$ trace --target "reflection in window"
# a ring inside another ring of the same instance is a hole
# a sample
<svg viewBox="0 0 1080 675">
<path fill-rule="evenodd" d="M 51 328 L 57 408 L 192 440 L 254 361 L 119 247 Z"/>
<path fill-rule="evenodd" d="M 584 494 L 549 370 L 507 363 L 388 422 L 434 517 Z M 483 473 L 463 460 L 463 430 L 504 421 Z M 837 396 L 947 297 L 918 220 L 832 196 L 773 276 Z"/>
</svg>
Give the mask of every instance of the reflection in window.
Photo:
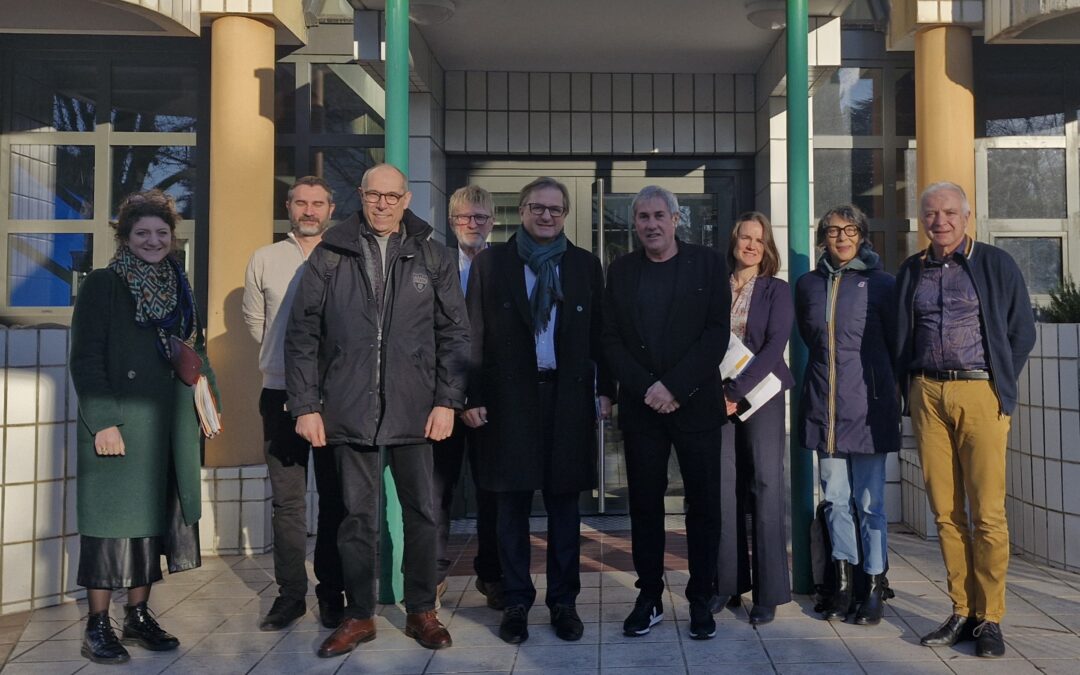
<svg viewBox="0 0 1080 675">
<path fill-rule="evenodd" d="M 910 69 L 898 69 L 896 73 L 896 78 L 894 84 L 894 110 L 895 132 L 896 136 L 916 136 L 915 97 L 915 86 L 914 71 Z"/>
<path fill-rule="evenodd" d="M 114 131 L 143 132 L 194 132 L 197 121 L 199 81 L 197 68 L 189 66 L 163 66 L 117 65 L 112 68 L 112 102 L 110 118 Z"/>
<path fill-rule="evenodd" d="M 94 217 L 93 188 L 95 163 L 93 146 L 35 144 L 31 145 L 12 145 L 10 156 L 11 179 L 10 183 L 9 218 L 19 220 L 71 220 L 90 219 Z"/>
<path fill-rule="evenodd" d="M 97 68 L 93 65 L 77 64 L 60 61 L 30 60 L 16 59 L 15 64 L 14 81 L 12 89 L 13 131 L 54 131 L 75 132 L 92 131 L 95 125 Z"/>
<path fill-rule="evenodd" d="M 111 215 L 115 217 L 122 199 L 133 192 L 157 188 L 173 196 L 182 219 L 193 218 L 193 195 L 195 187 L 195 146 L 118 146 L 113 148 L 113 161 L 111 183 Z"/>
<path fill-rule="evenodd" d="M 1062 240 L 1058 237 L 995 237 L 995 244 L 1009 253 L 1016 261 L 1023 275 L 1030 294 L 1047 294 L 1059 288 L 1062 282 Z"/>
<path fill-rule="evenodd" d="M 1013 72 L 988 70 L 980 73 L 976 98 L 986 137 L 1047 135 L 1064 136 L 1065 115 L 1063 79 L 1062 72 L 1042 69 L 1031 69 Z"/>
<path fill-rule="evenodd" d="M 815 135 L 881 135 L 882 103 L 881 98 L 882 74 L 880 69 L 843 67 L 837 69 L 827 81 L 819 85 L 813 97 L 813 122 Z"/>
<path fill-rule="evenodd" d="M 21 233 L 8 235 L 8 252 L 7 269 L 9 294 L 8 303 L 14 307 L 66 307 L 72 305 L 81 281 L 92 270 L 93 250 L 93 235 L 81 233 Z"/>
<path fill-rule="evenodd" d="M 296 129 L 296 106 L 295 63 L 277 63 L 275 70 L 275 83 L 274 87 L 275 107 L 275 132 L 280 133 L 294 133 Z"/>
<path fill-rule="evenodd" d="M 364 172 L 373 165 L 384 162 L 385 151 L 381 148 L 347 147 L 313 148 L 310 166 L 312 174 L 324 178 L 332 187 L 336 202 L 335 219 L 343 219 L 361 210 L 361 201 L 357 190 Z"/>
<path fill-rule="evenodd" d="M 512 193 L 493 193 L 495 223 L 488 239 L 490 243 L 501 243 L 507 241 L 514 233 L 520 223 L 520 218 L 518 212 L 518 204 L 519 196 L 517 192 Z"/>
<path fill-rule="evenodd" d="M 916 181 L 917 166 L 916 151 L 912 149 L 897 149 L 896 154 L 896 161 L 895 170 L 896 182 L 895 199 L 896 217 L 907 219 L 918 218 L 918 213 Z"/>
<path fill-rule="evenodd" d="M 333 133 L 383 135 L 383 129 L 371 108 L 365 103 L 361 92 L 382 95 L 382 91 L 359 64 L 314 64 L 311 73 L 311 131 L 315 133 Z"/>
<path fill-rule="evenodd" d="M 854 203 L 870 218 L 884 217 L 882 174 L 882 149 L 814 149 L 814 193 L 815 213 L 820 214 L 839 204 Z"/>
<path fill-rule="evenodd" d="M 1007 149 L 996 148 L 987 150 L 988 216 L 992 218 L 1063 218 L 1067 217 L 1066 194 L 1065 149 L 1039 148 Z"/>
</svg>

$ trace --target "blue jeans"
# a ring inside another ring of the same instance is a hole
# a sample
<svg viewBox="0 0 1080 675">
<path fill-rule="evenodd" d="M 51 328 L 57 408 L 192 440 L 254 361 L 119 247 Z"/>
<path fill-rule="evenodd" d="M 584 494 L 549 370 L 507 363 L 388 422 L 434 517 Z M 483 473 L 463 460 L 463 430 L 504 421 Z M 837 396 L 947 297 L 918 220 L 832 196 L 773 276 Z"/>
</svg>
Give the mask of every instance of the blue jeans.
<svg viewBox="0 0 1080 675">
<path fill-rule="evenodd" d="M 860 563 L 859 544 L 861 540 L 863 556 L 862 567 L 867 574 L 880 574 L 884 572 L 887 558 L 887 521 L 884 502 L 886 459 L 886 453 L 862 454 L 828 454 L 818 452 L 820 481 L 826 506 L 826 515 L 834 560 L 846 560 L 855 566 Z M 857 540 L 855 515 L 857 509 L 859 534 Z"/>
</svg>

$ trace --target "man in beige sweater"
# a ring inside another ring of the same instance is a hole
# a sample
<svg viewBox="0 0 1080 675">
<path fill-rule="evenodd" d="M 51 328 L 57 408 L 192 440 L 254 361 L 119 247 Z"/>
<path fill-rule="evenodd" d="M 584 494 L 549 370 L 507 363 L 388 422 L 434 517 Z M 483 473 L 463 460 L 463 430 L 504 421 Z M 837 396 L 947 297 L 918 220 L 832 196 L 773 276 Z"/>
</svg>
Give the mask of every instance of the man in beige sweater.
<svg viewBox="0 0 1080 675">
<path fill-rule="evenodd" d="M 263 420 L 265 453 L 272 489 L 275 576 L 280 593 L 259 626 L 264 631 L 281 630 L 306 613 L 307 574 L 305 567 L 307 528 L 306 508 L 307 472 L 310 444 L 295 433 L 294 423 L 284 404 L 287 400 L 284 359 L 284 340 L 289 311 L 299 282 L 301 268 L 327 228 L 335 207 L 331 188 L 322 178 L 308 176 L 298 179 L 289 190 L 286 204 L 292 228 L 286 239 L 256 250 L 247 267 L 243 305 L 244 318 L 255 340 L 260 343 L 259 367 L 264 377 L 259 409 Z M 318 526 L 314 561 L 321 621 L 327 628 L 336 628 L 341 622 L 344 608 L 343 581 L 335 535 L 344 513 L 332 454 L 316 452 L 314 456 L 315 481 L 319 494 Z"/>
</svg>

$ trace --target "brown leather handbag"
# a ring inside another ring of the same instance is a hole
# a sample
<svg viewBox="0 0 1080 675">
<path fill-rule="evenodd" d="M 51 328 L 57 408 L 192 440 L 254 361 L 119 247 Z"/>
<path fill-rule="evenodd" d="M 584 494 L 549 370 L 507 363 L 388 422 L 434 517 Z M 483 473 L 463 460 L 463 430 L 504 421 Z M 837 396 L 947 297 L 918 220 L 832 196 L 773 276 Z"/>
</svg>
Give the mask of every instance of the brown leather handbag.
<svg viewBox="0 0 1080 675">
<path fill-rule="evenodd" d="M 177 375 L 186 385 L 193 386 L 197 381 L 201 373 L 202 359 L 195 350 L 174 334 L 170 339 L 171 363 Z"/>
</svg>

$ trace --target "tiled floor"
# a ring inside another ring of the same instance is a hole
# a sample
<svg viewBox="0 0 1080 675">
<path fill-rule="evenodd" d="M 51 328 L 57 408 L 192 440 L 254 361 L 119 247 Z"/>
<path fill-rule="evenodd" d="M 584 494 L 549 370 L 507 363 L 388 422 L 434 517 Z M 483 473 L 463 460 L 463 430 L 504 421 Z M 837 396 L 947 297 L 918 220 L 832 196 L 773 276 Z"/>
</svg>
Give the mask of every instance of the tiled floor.
<svg viewBox="0 0 1080 675">
<path fill-rule="evenodd" d="M 128 666 L 96 666 L 79 657 L 84 603 L 76 603 L 35 611 L 12 650 L 4 674 L 122 672 L 145 673 L 416 673 L 507 672 L 647 674 L 736 672 L 741 673 L 867 673 L 878 675 L 897 673 L 1080 673 L 1080 576 L 1044 568 L 1014 557 L 1010 567 L 1008 613 L 1002 625 L 1009 648 L 1005 659 L 977 659 L 970 643 L 942 650 L 919 647 L 918 636 L 940 622 L 950 612 L 937 545 L 901 533 L 892 533 L 890 581 L 898 596 L 889 603 L 886 619 L 877 628 L 822 622 L 812 613 L 810 600 L 804 596 L 779 609 L 776 622 L 754 629 L 747 623 L 745 608 L 719 615 L 716 640 L 698 642 L 687 639 L 687 604 L 680 594 L 686 581 L 685 539 L 681 530 L 669 527 L 668 582 L 674 589 L 665 596 L 666 619 L 645 637 L 624 638 L 620 624 L 635 599 L 625 519 L 589 519 L 593 527 L 583 527 L 583 587 L 578 607 L 587 629 L 581 643 L 562 643 L 554 635 L 541 604 L 531 612 L 531 638 L 521 646 L 506 645 L 496 636 L 500 614 L 485 607 L 483 597 L 472 588 L 470 534 L 455 534 L 456 551 L 460 554 L 440 615 L 453 635 L 455 647 L 432 653 L 403 636 L 404 615 L 398 606 L 384 606 L 378 619 L 379 637 L 348 656 L 324 661 L 313 654 L 326 635 L 313 611 L 286 632 L 260 633 L 256 624 L 275 596 L 271 556 L 206 559 L 203 568 L 171 577 L 154 589 L 151 603 L 164 627 L 181 637 L 181 649 L 159 655 L 134 648 Z M 16 631 L 25 618 L 5 617 L 0 622 L 0 640 Z M 542 570 L 542 553 L 534 558 L 534 572 Z"/>
</svg>

